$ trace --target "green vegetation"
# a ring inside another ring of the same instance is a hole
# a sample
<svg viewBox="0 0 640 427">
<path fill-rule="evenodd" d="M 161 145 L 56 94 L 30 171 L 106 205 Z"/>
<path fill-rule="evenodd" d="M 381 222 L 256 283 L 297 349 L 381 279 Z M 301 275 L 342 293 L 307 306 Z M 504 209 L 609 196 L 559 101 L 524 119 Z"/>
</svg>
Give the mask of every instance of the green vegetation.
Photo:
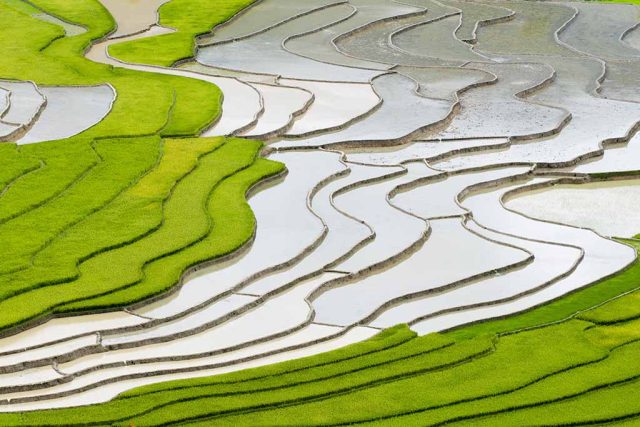
<svg viewBox="0 0 640 427">
<path fill-rule="evenodd" d="M 203 0 L 173 0 L 159 8 L 160 24 L 176 30 L 176 32 L 168 34 L 121 43 L 110 47 L 109 52 L 112 56 L 127 62 L 167 66 L 171 66 L 178 62 L 193 57 L 195 53 L 194 37 L 208 32 L 217 25 L 226 21 L 256 0 L 216 0 L 214 10 L 207 6 L 210 2 Z"/>
<path fill-rule="evenodd" d="M 256 222 L 244 198 L 249 187 L 284 170 L 281 164 L 257 158 L 261 143 L 231 138 L 194 138 L 220 115 L 221 94 L 218 88 L 200 80 L 132 71 L 93 63 L 82 56 L 91 42 L 111 32 L 115 22 L 97 0 L 34 0 L 30 3 L 16 0 L 0 3 L 0 44 L 6 56 L 0 68 L 2 78 L 29 80 L 42 85 L 80 85 L 111 84 L 118 94 L 112 110 L 101 123 L 73 138 L 23 146 L 0 144 L 0 331 L 52 314 L 112 308 L 133 303 L 171 289 L 190 266 L 233 252 L 251 238 Z M 60 27 L 33 17 L 44 12 L 88 29 L 80 35 L 66 36 Z"/>
<path fill-rule="evenodd" d="M 27 146 L 0 144 L 0 311 L 0 330 L 46 315 L 104 309 L 129 304 L 167 291 L 178 282 L 182 273 L 191 266 L 234 251 L 250 238 L 256 223 L 244 196 L 252 185 L 283 170 L 283 165 L 259 158 L 260 143 L 230 138 L 194 138 L 201 130 L 219 116 L 221 93 L 214 86 L 197 80 L 137 72 L 92 63 L 81 56 L 91 41 L 112 32 L 113 20 L 96 0 L 31 0 L 33 6 L 18 0 L 0 2 L 0 44 L 6 60 L 0 63 L 1 77 L 33 80 L 39 84 L 82 85 L 112 83 L 118 94 L 113 110 L 101 123 L 71 139 Z M 626 271 L 555 302 L 509 318 L 464 327 L 448 333 L 418 337 L 404 325 L 385 330 L 372 339 L 328 353 L 220 376 L 168 382 L 131 390 L 109 402 L 88 407 L 0 415 L 0 425 L 165 425 L 170 424 L 207 425 L 438 425 L 454 423 L 477 425 L 525 425 L 535 420 L 545 424 L 573 424 L 627 420 L 632 424 L 640 412 L 638 393 L 640 337 L 640 263 L 636 262 Z M 176 33 L 113 46 L 111 52 L 126 61 L 168 65 L 193 55 L 193 39 L 248 5 L 251 0 L 173 0 L 161 8 L 161 24 L 178 29 Z M 32 17 L 42 10 L 87 28 L 86 33 L 66 38 L 61 28 Z"/>
<path fill-rule="evenodd" d="M 5 56 L 0 66 L 0 77 L 8 79 L 31 80 L 44 85 L 89 85 L 110 83 L 118 93 L 112 111 L 102 122 L 74 139 L 88 140 L 98 137 L 114 137 L 147 135 L 176 136 L 193 136 L 213 122 L 220 114 L 221 93 L 217 87 L 204 81 L 167 75 L 144 73 L 98 64 L 84 58 L 83 53 L 92 40 L 101 38 L 113 30 L 114 24 L 112 18 L 97 0 L 79 0 L 72 3 L 58 0 L 33 0 L 32 3 L 44 11 L 87 28 L 88 32 L 72 37 L 64 37 L 64 31 L 58 26 L 39 20 L 7 3 L 0 3 L 0 21 L 3 29 L 0 33 L 0 47 Z"/>
<path fill-rule="evenodd" d="M 60 234 L 66 227 L 79 221 L 108 203 L 124 188 L 148 170 L 156 160 L 159 140 L 151 144 L 144 137 L 133 140 L 101 140 L 96 146 L 95 153 L 102 161 L 85 173 L 82 179 L 50 202 L 32 209 L 15 218 L 0 225 L 0 238 L 3 242 L 0 252 L 0 276 L 27 268 L 30 262 L 32 254 L 38 251 L 55 236 Z M 13 293 L 10 287 L 15 283 L 10 279 L 0 292 L 0 300 Z M 93 197 L 89 199 L 85 196 L 90 189 L 94 191 Z M 113 170 L 117 167 L 119 173 L 113 176 Z M 40 227 L 40 223 L 46 223 L 47 227 Z"/>
<path fill-rule="evenodd" d="M 0 226 L 0 235 L 4 238 L 0 298 L 0 324 L 7 328 L 50 312 L 80 311 L 124 305 L 165 291 L 178 282 L 182 273 L 190 266 L 234 251 L 250 238 L 256 222 L 244 199 L 244 193 L 257 181 L 281 171 L 282 166 L 273 162 L 255 159 L 260 143 L 234 139 L 166 140 L 166 151 L 158 162 L 159 137 L 134 140 L 101 140 L 97 146 L 98 153 L 104 160 L 57 198 Z"/>
<path fill-rule="evenodd" d="M 20 152 L 18 151 L 16 146 L 11 144 L 0 144 L 0 162 L 4 167 L 0 169 L 0 194 L 3 194 L 7 192 L 10 186 L 17 185 L 17 180 L 22 176 L 37 169 L 42 165 L 36 159 L 25 156 Z"/>
<path fill-rule="evenodd" d="M 87 407 L 0 415 L 0 425 L 82 425 L 87 422 L 138 426 L 178 424 L 197 425 L 346 425 L 354 423 L 368 425 L 439 425 L 452 424 L 525 426 L 532 420 L 542 420 L 542 424 L 572 424 L 596 420 L 600 422 L 640 416 L 640 401 L 636 399 L 640 368 L 636 362 L 640 356 L 640 291 L 633 292 L 640 284 L 636 276 L 640 263 L 636 262 L 620 275 L 600 282 L 567 298 L 569 305 L 561 304 L 564 299 L 511 318 L 464 327 L 457 331 L 418 337 L 405 326 L 400 325 L 382 332 L 370 340 L 327 353 L 277 364 L 218 376 L 160 383 L 128 391 L 112 401 Z M 611 294 L 618 294 L 626 290 L 626 294 L 565 320 L 556 321 L 570 311 Z M 621 276 L 627 279 L 623 290 Z M 639 248 L 640 242 L 629 241 Z M 554 322 L 545 326 L 539 322 Z M 518 328 L 536 326 L 527 330 Z"/>
<path fill-rule="evenodd" d="M 637 294 L 631 293 L 616 301 L 602 305 L 592 312 L 608 318 L 606 324 L 573 319 L 546 326 L 499 336 L 455 339 L 447 334 L 433 334 L 418 338 L 405 326 L 392 327 L 369 340 L 329 353 L 214 377 L 175 381 L 142 387 L 125 393 L 110 402 L 81 409 L 73 408 L 0 416 L 1 425 L 81 425 L 86 422 L 141 426 L 174 424 L 201 425 L 345 425 L 354 423 L 369 425 L 439 425 L 459 422 L 471 425 L 528 425 L 532 420 L 551 425 L 620 419 L 640 414 L 636 382 L 640 377 L 640 316 L 630 320 L 627 312 L 616 318 L 616 308 L 625 298 L 629 304 L 638 299 Z"/>
</svg>

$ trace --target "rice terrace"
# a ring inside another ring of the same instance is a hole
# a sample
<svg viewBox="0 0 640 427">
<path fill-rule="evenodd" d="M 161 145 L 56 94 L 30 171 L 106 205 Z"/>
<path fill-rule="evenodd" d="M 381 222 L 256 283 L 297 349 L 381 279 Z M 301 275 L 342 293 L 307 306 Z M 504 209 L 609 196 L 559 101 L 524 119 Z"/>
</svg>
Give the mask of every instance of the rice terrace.
<svg viewBox="0 0 640 427">
<path fill-rule="evenodd" d="M 640 1 L 432 0 L 0 0 L 0 307 L 0 426 L 414 426 L 475 426 L 640 425 Z"/>
</svg>

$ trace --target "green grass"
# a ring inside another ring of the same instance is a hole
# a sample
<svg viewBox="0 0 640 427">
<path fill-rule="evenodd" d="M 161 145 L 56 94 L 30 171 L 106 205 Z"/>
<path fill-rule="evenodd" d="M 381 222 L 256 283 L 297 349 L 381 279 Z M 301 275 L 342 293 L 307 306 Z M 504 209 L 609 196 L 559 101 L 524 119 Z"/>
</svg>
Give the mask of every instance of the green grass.
<svg viewBox="0 0 640 427">
<path fill-rule="evenodd" d="M 184 237 L 187 228 L 194 229 L 196 221 L 193 216 L 186 218 L 180 218 L 184 227 L 178 226 L 174 228 L 166 224 L 161 230 L 165 235 L 149 242 L 141 240 L 139 245 L 131 245 L 131 249 L 110 252 L 111 257 L 93 259 L 91 265 L 81 266 L 81 275 L 94 283 L 101 283 L 105 276 L 114 278 L 119 290 L 89 301 L 64 305 L 61 309 L 70 311 L 117 306 L 164 292 L 177 283 L 183 271 L 195 265 L 214 258 L 226 255 L 236 250 L 252 236 L 255 226 L 255 218 L 244 198 L 245 194 L 251 186 L 265 178 L 278 174 L 284 169 L 282 164 L 262 159 L 254 160 L 259 145 L 238 140 L 236 144 L 229 144 L 229 151 L 219 158 L 218 165 L 213 172 L 230 176 L 215 187 L 205 202 L 206 226 L 198 237 L 179 249 L 163 247 L 167 241 L 162 237 L 168 237 L 172 245 Z M 115 259 L 124 261 L 128 270 L 106 271 Z M 195 198 L 193 192 L 187 192 L 181 206 L 177 206 L 176 212 L 183 212 L 185 206 Z M 144 253 L 141 269 L 139 264 L 135 270 L 129 267 L 138 261 L 132 256 Z M 207 169 L 207 165 L 203 161 L 202 168 Z M 167 212 L 165 219 L 171 215 Z M 180 199 L 176 198 L 178 204 Z"/>
<path fill-rule="evenodd" d="M 10 283 L 13 289 L 22 290 L 31 283 L 44 282 L 59 282 L 64 279 L 70 280 L 77 277 L 77 265 L 80 261 L 105 250 L 117 247 L 158 229 L 163 224 L 162 206 L 180 180 L 195 168 L 201 155 L 222 145 L 225 141 L 220 138 L 189 140 L 164 140 L 161 157 L 144 176 L 126 188 L 101 210 L 84 217 L 76 224 L 66 229 L 64 233 L 56 235 L 42 250 L 35 252 L 29 260 L 29 267 L 11 275 L 6 275 L 2 278 Z M 156 136 L 154 144 L 151 137 L 142 141 L 141 146 L 153 147 L 161 141 Z M 127 150 L 121 149 L 117 153 L 127 154 Z M 153 156 L 149 156 L 148 161 L 154 161 Z M 3 292 L 9 291 L 9 287 L 4 287 Z M 129 144 L 131 141 L 125 141 L 121 144 Z M 51 210 L 52 205 L 48 203 L 47 207 Z M 135 160 L 129 157 L 125 161 Z M 20 220 L 29 217 L 23 215 Z"/>
<path fill-rule="evenodd" d="M 579 318 L 599 324 L 608 324 L 640 318 L 640 293 L 633 293 L 625 297 L 612 301 L 605 306 L 588 311 L 579 315 Z"/>
<path fill-rule="evenodd" d="M 344 425 L 354 423 L 369 425 L 439 425 L 459 422 L 474 425 L 525 425 L 531 419 L 565 423 L 633 416 L 639 412 L 635 404 L 597 405 L 598 399 L 611 396 L 621 399 L 624 394 L 636 392 L 640 369 L 636 362 L 640 356 L 640 322 L 633 311 L 619 311 L 620 307 L 637 304 L 637 293 L 631 292 L 619 298 L 582 313 L 579 319 L 569 319 L 550 325 L 499 336 L 482 333 L 470 338 L 459 333 L 439 334 L 417 337 L 404 326 L 393 327 L 370 340 L 332 352 L 264 367 L 212 377 L 174 381 L 134 389 L 107 403 L 79 409 L 73 408 L 0 416 L 1 425 L 81 425 L 87 421 L 120 425 L 164 425 L 178 423 L 192 425 Z M 617 276 L 572 295 L 587 303 L 597 287 L 606 288 L 619 282 Z M 526 319 L 554 320 L 558 316 L 543 317 L 555 303 L 526 313 Z M 485 325 L 497 324 L 496 331 L 508 330 L 503 319 Z M 512 327 L 524 325 L 516 315 Z M 532 317 L 535 312 L 544 309 L 543 313 Z M 559 304 L 560 314 L 566 307 Z M 551 408 L 547 419 L 546 407 Z"/>
<path fill-rule="evenodd" d="M 247 189 L 257 181 L 282 171 L 282 164 L 255 159 L 261 143 L 230 139 L 220 147 L 200 159 L 198 166 L 175 185 L 169 197 L 160 198 L 150 207 L 134 203 L 142 188 L 152 188 L 140 179 L 157 161 L 159 146 L 145 138 L 137 144 L 129 140 L 103 140 L 99 143 L 113 151 L 101 153 L 104 160 L 66 193 L 54 201 L 6 223 L 5 230 L 0 225 L 0 235 L 9 237 L 2 249 L 8 251 L 4 259 L 0 308 L 0 327 L 11 327 L 46 314 L 121 306 L 164 292 L 177 283 L 182 273 L 190 266 L 232 252 L 249 239 L 253 233 L 255 220 L 244 199 Z M 165 180 L 165 186 L 172 186 L 176 179 L 159 176 L 157 172 L 146 174 L 145 179 Z M 91 198 L 102 210 L 91 208 L 85 196 L 94 192 L 100 196 Z M 78 219 L 67 226 L 64 235 L 60 228 L 69 221 L 69 215 Z M 191 144 L 197 151 L 198 143 L 182 139 L 181 144 Z M 42 220 L 47 226 L 37 227 Z M 136 156 L 136 148 L 142 151 Z"/>
<path fill-rule="evenodd" d="M 56 198 L 48 203 L 35 208 L 12 220 L 0 225 L 0 239 L 3 243 L 0 247 L 0 277 L 9 272 L 14 272 L 28 267 L 33 253 L 42 248 L 55 236 L 92 213 L 98 211 L 117 196 L 122 190 L 141 177 L 156 161 L 159 148 L 159 137 L 152 143 L 144 138 L 132 140 L 101 140 L 95 146 L 96 154 L 100 160 L 98 164 Z M 0 299 L 4 299 L 14 292 L 11 280 L 0 290 Z M 91 198 L 86 196 L 92 194 Z"/>
<path fill-rule="evenodd" d="M 603 351 L 590 345 L 581 333 L 585 325 L 577 323 L 543 332 L 535 331 L 506 337 L 499 342 L 494 352 L 481 353 L 456 365 L 448 365 L 447 361 L 453 363 L 459 360 L 455 355 L 465 347 L 483 342 L 479 339 L 463 341 L 440 352 L 441 364 L 444 368 L 423 372 L 409 365 L 405 377 L 392 381 L 386 381 L 351 391 L 348 398 L 338 395 L 323 399 L 307 399 L 293 406 L 282 408 L 274 407 L 267 411 L 242 413 L 231 417 L 220 418 L 215 425 L 227 423 L 238 425 L 272 425 L 279 420 L 303 420 L 305 425 L 344 423 L 381 418 L 396 414 L 451 405 L 455 403 L 514 390 L 530 384 L 538 379 L 580 364 L 603 358 Z M 564 341 L 563 353 L 544 345 L 550 332 Z M 513 363 L 528 356 L 528 363 Z M 423 424 L 429 421 L 423 418 Z M 144 417 L 141 424 L 145 426 Z M 210 410 L 211 416 L 216 413 Z"/>
<path fill-rule="evenodd" d="M 199 35 L 207 33 L 215 26 L 226 21 L 240 11 L 254 2 L 256 0 L 216 0 L 215 7 L 211 7 L 212 2 L 207 0 L 173 0 L 160 7 L 159 12 L 161 25 L 175 29 L 177 32 L 117 44 L 110 47 L 109 52 L 112 56 L 127 62 L 166 66 L 171 66 L 177 62 L 192 58 L 195 54 L 195 47 L 194 38 Z"/>
<path fill-rule="evenodd" d="M 71 408 L 0 416 L 1 425 L 79 425 L 88 422 L 143 426 L 191 423 L 199 425 L 338 425 L 354 423 L 382 425 L 437 425 L 444 422 L 482 419 L 490 414 L 502 417 L 507 413 L 560 402 L 616 384 L 635 380 L 640 374 L 640 367 L 634 362 L 640 354 L 638 336 L 616 341 L 613 345 L 595 337 L 591 322 L 572 320 L 560 324 L 492 339 L 485 337 L 455 341 L 439 333 L 417 338 L 404 326 L 392 328 L 369 340 L 333 352 L 255 369 L 212 377 L 169 382 L 144 387 L 124 393 L 113 401 L 81 409 Z M 611 326 L 599 326 L 601 335 L 618 335 Z M 627 325 L 628 329 L 638 329 L 633 325 Z"/>
<path fill-rule="evenodd" d="M 82 57 L 89 44 L 113 31 L 114 20 L 97 0 L 34 0 L 29 3 L 15 0 L 0 2 L 0 46 L 6 59 L 0 62 L 1 78 L 33 81 L 42 85 L 80 85 L 111 84 L 118 93 L 112 110 L 100 123 L 70 139 L 23 146 L 1 144 L 0 154 L 0 331 L 52 314 L 120 307 L 169 290 L 189 267 L 236 250 L 251 238 L 256 222 L 245 200 L 245 192 L 254 184 L 283 170 L 283 165 L 257 158 L 260 142 L 233 139 L 193 137 L 220 115 L 221 92 L 214 85 L 198 80 L 159 74 L 138 72 L 94 63 Z M 59 26 L 32 17 L 42 11 L 84 27 L 87 32 L 67 38 Z M 221 10 L 212 3 L 200 13 Z"/>
<path fill-rule="evenodd" d="M 68 261 L 76 261 L 104 248 L 115 247 L 149 233 L 162 225 L 162 206 L 185 176 L 193 172 L 203 155 L 210 153 L 224 143 L 223 138 L 204 138 L 186 141 L 182 140 L 163 140 L 162 156 L 152 170 L 127 189 L 103 209 L 93 215 L 87 217 L 48 245 L 46 249 L 35 255 L 33 261 L 34 266 L 47 266 L 49 270 L 52 264 L 64 264 Z M 45 268 L 41 268 L 35 275 L 41 277 L 47 274 Z M 127 234 L 114 233 L 113 230 L 126 230 Z M 78 256 L 80 247 L 84 249 L 85 254 Z M 86 241 L 87 234 L 92 236 L 91 241 Z M 65 255 L 75 254 L 72 258 L 66 259 Z"/>
<path fill-rule="evenodd" d="M 39 168 L 11 185 L 0 199 L 0 223 L 4 224 L 9 220 L 42 205 L 56 197 L 66 190 L 80 177 L 98 164 L 99 157 L 91 145 L 81 141 L 70 141 L 62 147 L 58 144 L 36 144 L 26 147 L 18 147 L 16 150 L 21 156 L 41 165 Z M 8 167 L 15 163 L 8 160 L 2 163 Z M 3 144 L 4 147 L 17 147 L 12 144 Z"/>
<path fill-rule="evenodd" d="M 18 185 L 19 179 L 24 177 L 28 172 L 32 172 L 41 167 L 41 163 L 36 159 L 25 156 L 17 150 L 15 145 L 11 144 L 0 144 L 0 164 L 7 165 L 0 169 L 0 197 L 5 197 L 11 186 Z"/>
<path fill-rule="evenodd" d="M 12 3 L 0 3 L 0 23 L 3 29 L 0 33 L 0 47 L 6 58 L 0 65 L 0 76 L 13 79 L 32 80 L 39 84 L 70 85 L 87 85 L 111 83 L 118 93 L 112 112 L 100 123 L 82 134 L 86 138 L 151 135 L 158 134 L 165 136 L 192 136 L 212 123 L 220 114 L 221 93 L 217 87 L 204 81 L 167 75 L 152 74 L 128 70 L 95 63 L 84 58 L 83 53 L 92 40 L 101 38 L 113 30 L 114 21 L 97 0 L 80 0 L 72 2 L 57 0 L 33 0 L 32 3 L 44 11 L 87 28 L 88 32 L 72 37 L 63 37 L 64 33 L 60 27 L 34 18 L 29 14 L 13 8 Z"/>
<path fill-rule="evenodd" d="M 498 396 L 488 397 L 437 409 L 426 410 L 397 418 L 375 421 L 366 424 L 381 426 L 401 423 L 406 426 L 427 424 L 434 425 L 455 421 L 467 422 L 471 425 L 528 425 L 525 420 L 537 420 L 542 424 L 546 424 L 548 420 L 542 412 L 551 404 L 584 397 L 595 391 L 621 383 L 636 380 L 640 374 L 636 361 L 640 355 L 640 345 L 635 343 L 612 351 L 609 357 L 597 363 L 587 364 L 549 377 L 520 390 Z M 524 418 L 518 415 L 520 422 L 506 422 L 509 417 L 502 414 L 525 412 L 537 407 L 539 414 L 534 417 L 528 416 Z"/>
<path fill-rule="evenodd" d="M 604 424 L 611 421 L 624 420 L 628 418 L 634 418 L 640 415 L 640 395 L 638 391 L 640 384 L 635 381 L 629 383 L 592 392 L 585 396 L 532 409 L 519 411 L 513 414 L 489 418 L 480 423 L 476 419 L 468 425 L 480 426 L 485 425 L 489 426 L 500 425 L 520 426 L 525 425 L 533 420 L 541 420 L 537 425 L 565 425 Z M 631 425 L 638 425 L 639 420 L 635 419 Z"/>
</svg>

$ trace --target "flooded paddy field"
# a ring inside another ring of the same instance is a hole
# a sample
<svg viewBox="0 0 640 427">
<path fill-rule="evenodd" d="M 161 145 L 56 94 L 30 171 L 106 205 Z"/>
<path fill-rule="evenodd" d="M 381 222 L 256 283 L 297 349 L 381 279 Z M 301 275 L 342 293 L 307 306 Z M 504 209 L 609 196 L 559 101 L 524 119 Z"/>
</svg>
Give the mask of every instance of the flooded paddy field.
<svg viewBox="0 0 640 427">
<path fill-rule="evenodd" d="M 427 0 L 259 1 L 195 38 L 193 56 L 167 66 L 119 57 L 117 46 L 167 39 L 185 30 L 160 17 L 173 0 L 146 1 L 100 0 L 117 25 L 108 34 L 91 40 L 81 59 L 123 73 L 142 73 L 218 86 L 220 111 L 184 133 L 173 121 L 198 115 L 190 97 L 172 90 L 157 134 L 142 132 L 126 138 L 161 136 L 166 140 L 221 136 L 238 145 L 259 139 L 265 144 L 232 170 L 209 176 L 202 198 L 210 213 L 187 212 L 203 228 L 197 232 L 178 220 L 178 208 L 157 211 L 160 219 L 130 237 L 81 254 L 69 262 L 81 271 L 85 261 L 131 246 L 173 223 L 185 233 L 166 234 L 176 246 L 141 261 L 140 273 L 157 260 L 187 257 L 175 281 L 124 303 L 76 307 L 49 317 L 59 306 L 49 307 L 17 324 L 9 324 L 0 342 L 0 412 L 16 412 L 104 403 L 129 389 L 172 380 L 193 379 L 315 355 L 369 339 L 384 329 L 405 323 L 420 336 L 527 311 L 552 302 L 626 270 L 636 261 L 636 248 L 615 237 L 631 237 L 639 233 L 640 118 L 640 6 L 574 2 Z M 87 136 L 118 110 L 122 96 L 112 84 L 51 84 L 0 78 L 0 140 L 24 146 Z M 248 201 L 231 214 L 248 218 L 247 238 L 210 259 L 195 250 L 225 243 L 214 231 L 234 228 L 215 217 L 217 207 L 233 204 L 216 192 L 226 184 Z M 40 266 L 39 253 L 104 208 L 96 205 L 25 256 L 28 266 L 0 265 L 0 280 L 25 280 L 24 299 L 41 285 L 53 287 L 57 280 L 27 282 L 25 271 Z M 211 145 L 182 158 L 184 171 L 154 202 L 166 207 L 182 181 L 196 180 L 207 159 L 224 149 Z M 63 40 L 80 36 L 92 28 L 58 18 L 44 7 L 32 16 L 58 28 Z M 239 180 L 261 161 L 281 162 L 286 167 L 256 187 Z M 117 295 L 130 296 L 145 279 L 141 277 L 100 293 L 61 300 L 60 306 Z M 0 174 L 0 203 L 24 177 L 46 165 L 30 164 L 6 179 Z M 56 194 L 28 205 L 28 209 L 42 209 L 76 187 L 72 180 Z M 153 161 L 145 168 L 118 177 L 128 185 L 151 173 Z M 1 225 L 27 213 L 17 211 L 0 218 Z M 94 165 L 76 173 L 73 180 L 96 171 Z"/>
</svg>

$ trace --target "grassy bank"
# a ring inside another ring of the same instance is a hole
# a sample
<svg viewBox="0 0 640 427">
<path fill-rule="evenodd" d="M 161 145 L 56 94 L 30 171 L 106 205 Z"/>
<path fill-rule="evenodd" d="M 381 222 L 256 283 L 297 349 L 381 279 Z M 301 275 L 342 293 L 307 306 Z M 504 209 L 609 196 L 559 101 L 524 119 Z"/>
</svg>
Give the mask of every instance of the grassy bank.
<svg viewBox="0 0 640 427">
<path fill-rule="evenodd" d="M 195 138 L 203 128 L 215 121 L 220 114 L 221 94 L 217 87 L 199 80 L 126 70 L 94 63 L 82 57 L 91 42 L 112 32 L 115 21 L 97 0 L 34 0 L 30 4 L 16 0 L 0 3 L 0 47 L 6 55 L 0 66 L 1 78 L 35 81 L 39 85 L 80 85 L 111 84 L 118 93 L 112 110 L 99 124 L 70 139 L 23 146 L 0 144 L 0 293 L 0 331 L 52 314 L 120 307 L 166 291 L 178 283 L 183 272 L 195 264 L 230 253 L 251 238 L 256 222 L 245 200 L 245 191 L 257 182 L 284 170 L 282 165 L 257 158 L 261 143 L 237 139 Z M 86 32 L 68 38 L 61 27 L 37 18 L 37 13 L 47 13 L 85 28 Z M 219 9 L 209 4 L 208 11 Z"/>
<path fill-rule="evenodd" d="M 82 425 L 87 422 L 137 426 L 182 424 L 199 425 L 345 425 L 354 423 L 368 425 L 440 425 L 460 422 L 472 425 L 523 425 L 534 419 L 555 424 L 577 423 L 632 417 L 640 412 L 635 398 L 624 398 L 625 394 L 634 395 L 640 373 L 636 360 L 640 355 L 640 317 L 617 316 L 617 304 L 637 302 L 637 295 L 633 293 L 584 314 L 607 316 L 607 323 L 574 319 L 535 329 L 499 336 L 483 336 L 461 339 L 439 334 L 417 337 L 404 325 L 392 328 L 367 341 L 324 354 L 215 377 L 168 382 L 132 390 L 107 403 L 80 409 L 74 408 L 0 416 L 2 425 Z M 602 406 L 603 401 L 615 403 Z"/>
</svg>

